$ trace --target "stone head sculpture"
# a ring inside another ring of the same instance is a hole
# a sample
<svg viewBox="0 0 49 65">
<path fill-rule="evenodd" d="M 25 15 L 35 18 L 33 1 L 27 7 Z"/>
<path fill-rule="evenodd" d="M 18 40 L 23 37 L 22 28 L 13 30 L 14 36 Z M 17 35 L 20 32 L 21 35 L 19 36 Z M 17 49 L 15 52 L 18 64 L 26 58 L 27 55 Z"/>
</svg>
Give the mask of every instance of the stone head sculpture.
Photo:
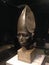
<svg viewBox="0 0 49 65">
<path fill-rule="evenodd" d="M 18 20 L 17 31 L 17 36 L 18 40 L 22 46 L 24 46 L 28 43 L 26 43 L 30 36 L 31 33 L 32 37 L 34 35 L 35 27 L 36 27 L 35 24 L 35 20 L 34 15 L 29 6 L 27 4 L 22 11 L 22 12 Z"/>
</svg>

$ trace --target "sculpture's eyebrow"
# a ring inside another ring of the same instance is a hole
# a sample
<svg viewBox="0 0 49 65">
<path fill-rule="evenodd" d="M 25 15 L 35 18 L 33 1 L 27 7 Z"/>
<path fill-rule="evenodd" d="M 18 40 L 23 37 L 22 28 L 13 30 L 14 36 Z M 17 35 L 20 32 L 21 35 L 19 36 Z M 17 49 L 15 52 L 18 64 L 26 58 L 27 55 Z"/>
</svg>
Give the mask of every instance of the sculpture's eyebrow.
<svg viewBox="0 0 49 65">
<path fill-rule="evenodd" d="M 29 36 L 29 34 L 24 33 L 26 34 L 22 33 L 18 33 L 17 36 L 23 35 L 24 36 Z"/>
</svg>

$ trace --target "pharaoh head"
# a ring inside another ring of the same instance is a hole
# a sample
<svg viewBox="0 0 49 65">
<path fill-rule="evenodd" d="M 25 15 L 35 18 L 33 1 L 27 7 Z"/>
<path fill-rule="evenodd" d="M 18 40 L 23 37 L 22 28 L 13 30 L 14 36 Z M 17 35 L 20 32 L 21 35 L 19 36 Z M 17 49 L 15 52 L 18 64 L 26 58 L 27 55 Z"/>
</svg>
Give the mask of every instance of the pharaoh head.
<svg viewBox="0 0 49 65">
<path fill-rule="evenodd" d="M 32 37 L 34 35 L 35 27 L 35 20 L 34 15 L 29 6 L 27 4 L 22 11 L 22 12 L 18 20 L 17 31 L 17 36 L 18 40 L 22 46 L 25 46 L 28 39 L 29 39 L 30 35 L 30 33 Z"/>
</svg>

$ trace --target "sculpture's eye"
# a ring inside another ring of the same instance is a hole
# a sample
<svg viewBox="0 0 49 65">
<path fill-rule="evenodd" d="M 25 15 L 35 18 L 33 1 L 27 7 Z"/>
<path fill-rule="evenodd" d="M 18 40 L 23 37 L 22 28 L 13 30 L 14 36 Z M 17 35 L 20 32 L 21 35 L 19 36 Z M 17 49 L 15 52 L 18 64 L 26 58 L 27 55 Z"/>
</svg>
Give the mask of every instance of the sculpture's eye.
<svg viewBox="0 0 49 65">
<path fill-rule="evenodd" d="M 22 34 L 23 37 L 29 37 L 29 35 L 27 34 Z"/>
<path fill-rule="evenodd" d="M 26 38 L 29 38 L 29 35 L 28 34 L 20 33 L 16 35 L 18 36 L 17 37 L 18 39 L 21 35 Z"/>
</svg>

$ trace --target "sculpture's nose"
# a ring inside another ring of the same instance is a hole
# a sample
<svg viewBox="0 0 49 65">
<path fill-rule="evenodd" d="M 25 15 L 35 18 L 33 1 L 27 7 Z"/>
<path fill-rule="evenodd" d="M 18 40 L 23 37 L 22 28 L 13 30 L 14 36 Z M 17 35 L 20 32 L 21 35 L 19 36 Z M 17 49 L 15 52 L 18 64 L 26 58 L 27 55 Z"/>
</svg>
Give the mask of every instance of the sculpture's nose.
<svg viewBox="0 0 49 65">
<path fill-rule="evenodd" d="M 21 42 L 23 40 L 23 36 L 21 34 L 20 38 Z"/>
<path fill-rule="evenodd" d="M 24 40 L 22 34 L 19 38 L 19 42 L 22 43 L 23 43 Z"/>
</svg>

